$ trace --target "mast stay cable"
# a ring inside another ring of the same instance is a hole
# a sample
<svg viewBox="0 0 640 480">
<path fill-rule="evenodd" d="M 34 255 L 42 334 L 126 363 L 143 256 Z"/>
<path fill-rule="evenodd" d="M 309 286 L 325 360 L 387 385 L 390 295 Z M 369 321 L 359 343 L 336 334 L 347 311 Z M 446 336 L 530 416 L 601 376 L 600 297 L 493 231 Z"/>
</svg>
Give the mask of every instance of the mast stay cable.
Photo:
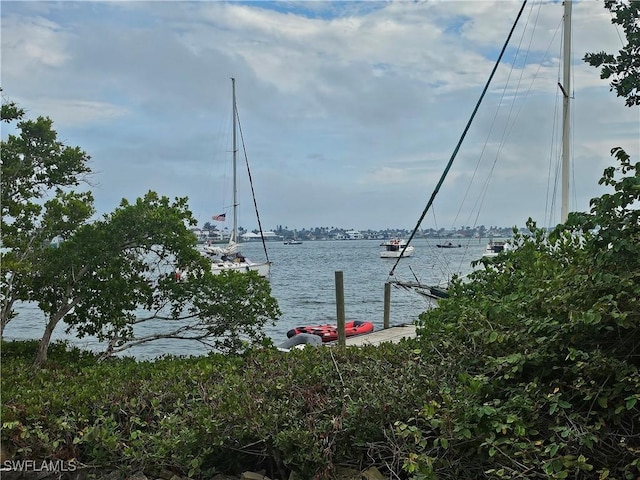
<svg viewBox="0 0 640 480">
<path fill-rule="evenodd" d="M 520 10 L 515 20 L 489 77 L 474 109 L 445 169 L 438 182 L 430 198 L 410 236 L 403 248 L 400 254 L 388 275 L 393 276 L 395 270 L 401 258 L 403 258 L 405 251 L 415 235 L 428 211 L 431 207 L 435 198 L 445 179 L 449 171 L 476 114 L 504 54 L 518 22 L 522 14 L 527 3 L 527 0 L 524 0 Z"/>
</svg>

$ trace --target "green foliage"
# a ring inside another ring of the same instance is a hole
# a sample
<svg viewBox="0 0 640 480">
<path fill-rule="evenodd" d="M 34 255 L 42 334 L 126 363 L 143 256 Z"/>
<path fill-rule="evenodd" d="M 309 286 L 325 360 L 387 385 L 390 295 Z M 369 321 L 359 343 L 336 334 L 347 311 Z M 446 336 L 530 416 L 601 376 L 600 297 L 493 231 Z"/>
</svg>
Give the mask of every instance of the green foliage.
<svg viewBox="0 0 640 480">
<path fill-rule="evenodd" d="M 133 205 L 124 200 L 119 208 L 99 221 L 79 227 L 71 237 L 56 249 L 47 249 L 41 266 L 33 277 L 34 295 L 40 308 L 51 317 L 64 313 L 67 326 L 75 329 L 79 336 L 90 335 L 109 342 L 107 353 L 123 350 L 134 342 L 139 343 L 160 338 L 176 338 L 203 341 L 219 350 L 240 351 L 247 341 L 255 343 L 265 340 L 263 329 L 266 322 L 275 320 L 280 313 L 276 300 L 270 295 L 270 283 L 254 274 L 237 274 L 211 275 L 209 262 L 195 248 L 195 237 L 187 227 L 195 222 L 184 198 L 171 202 L 151 191 Z M 144 321 L 161 322 L 161 332 L 140 337 L 133 328 Z M 176 282 L 174 271 L 176 264 L 191 272 L 187 282 Z"/>
<path fill-rule="evenodd" d="M 612 23 L 619 25 L 623 28 L 627 41 L 623 48 L 619 50 L 617 56 L 603 51 L 598 53 L 587 53 L 583 60 L 594 67 L 601 67 L 601 79 L 610 79 L 611 90 L 615 90 L 618 96 L 626 98 L 626 105 L 630 107 L 640 105 L 640 64 L 637 60 L 640 56 L 640 3 L 636 0 L 627 1 L 611 0 L 605 0 L 605 7 L 612 12 Z"/>
<path fill-rule="evenodd" d="M 393 467 L 398 474 L 402 469 L 395 449 L 404 441 L 395 437 L 393 423 L 414 414 L 437 387 L 430 364 L 414 342 L 354 349 L 312 348 L 283 353 L 273 349 L 250 350 L 243 355 L 212 355 L 196 358 L 162 358 L 152 362 L 137 362 L 128 358 L 100 361 L 93 355 L 53 343 L 48 361 L 39 371 L 28 368 L 36 343 L 11 342 L 2 344 L 2 442 L 19 458 L 75 458 L 84 463 L 105 466 L 114 464 L 133 471 L 167 469 L 203 479 L 217 471 L 232 473 L 249 469 L 268 469 L 270 478 L 285 478 L 292 469 L 302 478 L 320 478 L 331 475 L 337 465 Z"/>
<path fill-rule="evenodd" d="M 640 354 L 640 163 L 633 164 L 623 149 L 612 149 L 619 166 L 607 168 L 600 182 L 614 191 L 592 200 L 590 213 L 571 213 L 567 222 L 548 235 L 529 220 L 530 237 L 515 233 L 516 249 L 495 258 L 479 261 L 485 268 L 474 273 L 468 283 L 455 282 L 448 299 L 440 301 L 438 308 L 421 314 L 419 332 L 428 344 L 440 373 L 439 391 L 411 421 L 398 422 L 397 433 L 408 440 L 404 468 L 415 478 L 597 478 L 636 479 L 640 472 L 640 407 Z M 611 85 L 629 106 L 638 105 L 639 3 L 606 1 L 605 6 L 615 14 L 613 22 L 623 26 L 629 43 L 615 56 L 604 53 L 586 55 L 585 61 L 602 68 L 602 78 L 612 78 Z"/>
<path fill-rule="evenodd" d="M 110 354 L 128 348 L 134 340 L 137 344 L 161 338 L 177 338 L 201 341 L 219 350 L 239 352 L 248 343 L 265 342 L 263 326 L 281 315 L 277 303 L 271 296 L 269 283 L 255 275 L 211 275 L 209 262 L 195 249 L 196 240 L 189 227 L 196 224 L 185 198 L 170 200 L 151 191 L 134 203 L 124 199 L 115 211 L 99 220 L 89 221 L 94 213 L 92 193 L 72 191 L 90 171 L 87 165 L 89 158 L 79 147 L 68 147 L 59 142 L 51 120 L 42 117 L 34 121 L 22 120 L 23 112 L 13 103 L 2 104 L 2 120 L 16 123 L 17 135 L 10 135 L 2 144 L 2 199 L 3 246 L 9 248 L 2 253 L 1 329 L 15 316 L 12 305 L 19 300 L 36 302 L 47 318 L 34 364 L 44 364 L 52 331 L 62 319 L 81 336 L 92 335 L 107 342 L 106 353 Z M 137 336 L 134 327 L 152 319 L 162 323 L 163 331 L 144 337 Z M 188 282 L 177 282 L 173 274 L 177 265 L 191 272 Z M 53 239 L 62 240 L 55 248 L 49 248 Z"/>
<path fill-rule="evenodd" d="M 339 464 L 361 467 L 373 464 L 399 475 L 404 472 L 414 478 L 593 478 L 633 479 L 639 473 L 640 380 L 638 348 L 640 344 L 640 225 L 636 206 L 640 200 L 640 165 L 632 165 L 624 151 L 614 150 L 621 167 L 607 170 L 602 180 L 615 192 L 593 200 L 591 214 L 571 214 L 568 222 L 548 236 L 531 221 L 527 224 L 532 235 L 515 234 L 516 250 L 482 262 L 485 269 L 476 271 L 469 282 L 456 282 L 437 308 L 420 316 L 420 339 L 395 345 L 352 349 L 310 348 L 285 354 L 270 349 L 248 350 L 242 355 L 136 362 L 128 358 L 99 363 L 91 356 L 74 353 L 74 361 L 65 361 L 66 352 L 56 349 L 42 370 L 33 373 L 26 365 L 24 347 L 3 347 L 3 439 L 22 458 L 77 458 L 84 463 L 125 465 L 132 469 L 168 468 L 191 476 L 208 476 L 215 472 L 267 468 L 271 477 L 285 477 L 290 469 L 304 478 L 330 478 Z M 196 309 L 210 295 L 231 295 L 239 288 L 250 288 L 251 275 L 231 275 L 207 291 L 203 286 L 212 279 L 205 272 L 184 283 L 164 278 L 167 298 L 181 298 L 188 291 Z M 233 312 L 240 308 L 244 316 L 258 313 L 240 298 L 219 313 L 233 321 Z M 265 306 L 271 303 L 263 290 Z"/>
<path fill-rule="evenodd" d="M 640 201 L 640 164 L 632 165 L 624 151 L 613 149 L 621 167 L 607 169 L 601 182 L 613 187 L 614 193 L 592 200 L 591 214 L 571 214 L 569 220 L 548 236 L 531 221 L 527 224 L 532 236 L 514 235 L 515 249 L 507 254 L 481 261 L 485 268 L 474 273 L 470 282 L 454 284 L 449 298 L 440 302 L 438 308 L 420 315 L 420 332 L 435 353 L 442 373 L 438 395 L 425 405 L 412 426 L 404 422 L 398 426 L 400 433 L 413 435 L 413 447 L 407 455 L 406 470 L 430 478 L 452 478 L 464 475 L 479 478 L 635 478 L 639 472 L 640 436 L 638 432 L 640 387 L 640 227 L 638 205 Z"/>
<path fill-rule="evenodd" d="M 3 102 L 1 106 L 0 113 L 0 118 L 2 122 L 9 123 L 22 119 L 24 115 L 24 110 L 19 107 L 15 102 Z M 2 91 L 1 87 L 0 91 Z"/>
<path fill-rule="evenodd" d="M 10 134 L 0 144 L 2 174 L 0 178 L 0 206 L 2 217 L 2 246 L 9 249 L 0 254 L 4 274 L 0 279 L 1 292 L 0 333 L 6 324 L 15 316 L 13 306 L 16 300 L 28 300 L 32 291 L 31 280 L 33 271 L 40 265 L 51 240 L 57 237 L 66 239 L 73 230 L 86 221 L 93 213 L 93 198 L 89 192 L 76 193 L 67 189 L 80 185 L 90 171 L 87 165 L 89 156 L 78 147 L 68 147 L 58 140 L 51 119 L 42 117 L 35 120 L 23 120 L 24 112 L 14 102 L 2 103 L 2 120 L 10 125 L 15 123 L 17 134 Z"/>
</svg>

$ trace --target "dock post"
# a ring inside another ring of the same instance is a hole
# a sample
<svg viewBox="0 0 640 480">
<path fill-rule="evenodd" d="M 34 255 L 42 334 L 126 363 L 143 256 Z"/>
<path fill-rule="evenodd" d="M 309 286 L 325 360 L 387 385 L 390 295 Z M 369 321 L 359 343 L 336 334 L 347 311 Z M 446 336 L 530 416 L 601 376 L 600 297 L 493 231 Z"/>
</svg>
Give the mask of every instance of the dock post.
<svg viewBox="0 0 640 480">
<path fill-rule="evenodd" d="M 384 289 L 384 309 L 383 328 L 385 329 L 389 328 L 390 324 L 390 310 L 391 288 L 391 284 L 386 281 Z"/>
<path fill-rule="evenodd" d="M 335 271 L 336 306 L 337 308 L 337 321 L 338 343 L 339 346 L 346 346 L 345 317 L 344 292 L 343 275 L 343 271 Z"/>
</svg>

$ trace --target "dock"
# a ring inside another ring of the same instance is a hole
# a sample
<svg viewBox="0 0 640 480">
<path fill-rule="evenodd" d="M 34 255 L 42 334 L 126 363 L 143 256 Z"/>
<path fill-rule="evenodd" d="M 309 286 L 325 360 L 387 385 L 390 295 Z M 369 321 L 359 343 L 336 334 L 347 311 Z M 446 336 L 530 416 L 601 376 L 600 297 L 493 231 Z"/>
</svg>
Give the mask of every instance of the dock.
<svg viewBox="0 0 640 480">
<path fill-rule="evenodd" d="M 370 333 L 346 338 L 346 346 L 378 345 L 387 342 L 397 343 L 404 338 L 416 338 L 416 326 L 413 324 L 404 324 L 402 325 L 394 326 L 384 329 L 374 331 Z"/>
</svg>

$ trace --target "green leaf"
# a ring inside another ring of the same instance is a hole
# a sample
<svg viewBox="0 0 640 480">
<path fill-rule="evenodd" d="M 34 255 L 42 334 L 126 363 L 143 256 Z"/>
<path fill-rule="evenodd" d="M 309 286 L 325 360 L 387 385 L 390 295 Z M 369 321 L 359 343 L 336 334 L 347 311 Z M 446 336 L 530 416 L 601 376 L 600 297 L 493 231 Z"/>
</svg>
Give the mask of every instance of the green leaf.
<svg viewBox="0 0 640 480">
<path fill-rule="evenodd" d="M 633 409 L 637 402 L 638 398 L 635 396 L 628 398 L 625 405 L 627 410 L 629 410 Z"/>
</svg>

